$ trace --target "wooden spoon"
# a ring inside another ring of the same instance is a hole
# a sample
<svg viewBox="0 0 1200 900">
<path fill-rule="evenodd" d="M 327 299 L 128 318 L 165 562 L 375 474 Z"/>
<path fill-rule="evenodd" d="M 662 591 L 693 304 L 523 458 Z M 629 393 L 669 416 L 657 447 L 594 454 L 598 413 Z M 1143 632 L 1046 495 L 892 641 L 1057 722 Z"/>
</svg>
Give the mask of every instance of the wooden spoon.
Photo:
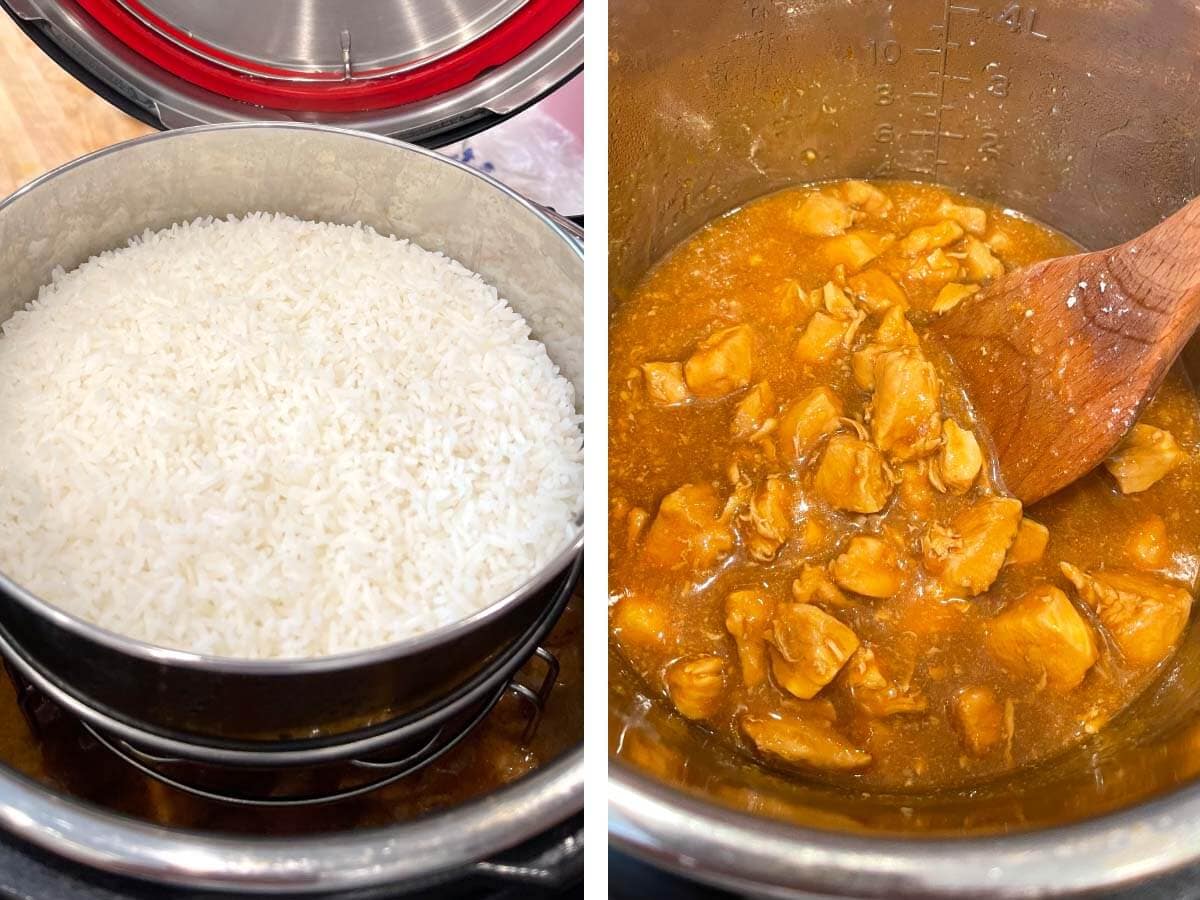
<svg viewBox="0 0 1200 900">
<path fill-rule="evenodd" d="M 943 340 L 960 371 L 972 405 L 993 446 L 1006 488 L 1028 505 L 1069 484 L 1098 465 L 1126 433 L 1200 323 L 1200 197 L 1146 233 L 1113 249 L 1048 260 L 1009 274 L 942 316 L 930 329 Z"/>
</svg>

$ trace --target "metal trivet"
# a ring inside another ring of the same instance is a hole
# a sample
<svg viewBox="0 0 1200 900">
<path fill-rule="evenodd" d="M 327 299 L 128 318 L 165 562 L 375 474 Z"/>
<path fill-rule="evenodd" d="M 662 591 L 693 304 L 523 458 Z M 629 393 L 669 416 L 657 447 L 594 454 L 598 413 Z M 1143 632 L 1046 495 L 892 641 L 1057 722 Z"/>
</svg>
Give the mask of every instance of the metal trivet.
<svg viewBox="0 0 1200 900">
<path fill-rule="evenodd" d="M 387 752 L 315 766 L 285 766 L 270 763 L 270 751 L 263 751 L 260 764 L 223 766 L 153 753 L 124 738 L 109 735 L 85 721 L 77 719 L 85 734 L 131 767 L 172 788 L 204 799 L 241 806 L 293 807 L 328 804 L 364 795 L 396 782 L 424 768 L 458 744 L 482 722 L 506 693 L 514 695 L 525 710 L 526 722 L 520 739 L 523 746 L 529 744 L 537 733 L 548 700 L 556 685 L 560 666 L 555 654 L 539 645 L 509 683 L 477 705 L 441 725 L 434 734 L 415 749 L 405 744 L 399 758 L 388 758 Z M 3 664 L 16 690 L 17 704 L 35 739 L 41 740 L 46 717 L 67 714 L 5 660 Z M 255 794 L 251 786 L 264 781 L 276 783 L 280 774 L 299 784 L 294 793 Z M 533 687 L 519 679 L 537 660 L 544 671 Z"/>
</svg>

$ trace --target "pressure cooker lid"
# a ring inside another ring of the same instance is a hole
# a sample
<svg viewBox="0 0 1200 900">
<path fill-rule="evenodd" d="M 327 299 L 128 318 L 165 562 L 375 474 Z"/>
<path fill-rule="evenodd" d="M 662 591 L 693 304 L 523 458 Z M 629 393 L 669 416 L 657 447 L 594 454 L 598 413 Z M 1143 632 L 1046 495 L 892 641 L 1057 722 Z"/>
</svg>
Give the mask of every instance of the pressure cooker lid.
<svg viewBox="0 0 1200 900">
<path fill-rule="evenodd" d="M 436 3 L 405 0 L 213 0 L 0 0 L 34 39 L 61 64 L 102 95 L 144 121 L 159 128 L 254 119 L 294 119 L 344 125 L 438 146 L 480 130 L 542 97 L 582 66 L 583 7 L 580 0 L 442 0 Z"/>
</svg>

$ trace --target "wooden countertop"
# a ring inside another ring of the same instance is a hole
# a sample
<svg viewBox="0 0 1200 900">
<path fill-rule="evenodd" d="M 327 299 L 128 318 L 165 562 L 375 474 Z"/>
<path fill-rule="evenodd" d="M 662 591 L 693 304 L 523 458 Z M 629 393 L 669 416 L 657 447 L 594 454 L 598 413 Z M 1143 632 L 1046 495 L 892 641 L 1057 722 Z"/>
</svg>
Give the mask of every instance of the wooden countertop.
<svg viewBox="0 0 1200 900">
<path fill-rule="evenodd" d="M 7 14 L 0 12 L 0 198 L 46 171 L 95 149 L 150 132 L 151 128 L 119 111 L 71 77 L 25 36 Z"/>
</svg>

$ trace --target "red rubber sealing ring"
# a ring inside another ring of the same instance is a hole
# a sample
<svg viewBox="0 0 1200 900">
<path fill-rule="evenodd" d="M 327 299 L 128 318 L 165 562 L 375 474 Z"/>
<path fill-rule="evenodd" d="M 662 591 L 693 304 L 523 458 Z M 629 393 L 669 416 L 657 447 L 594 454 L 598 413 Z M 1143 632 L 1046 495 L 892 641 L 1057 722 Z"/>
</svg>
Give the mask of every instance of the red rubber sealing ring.
<svg viewBox="0 0 1200 900">
<path fill-rule="evenodd" d="M 275 110 L 345 113 L 390 109 L 434 97 L 469 83 L 485 71 L 513 60 L 551 32 L 572 10 L 581 5 L 581 0 L 531 0 L 502 23 L 467 46 L 427 64 L 394 75 L 348 82 L 336 74 L 307 76 L 304 81 L 281 81 L 235 71 L 180 47 L 189 45 L 209 56 L 269 75 L 292 75 L 296 74 L 251 63 L 195 40 L 131 0 L 126 1 L 171 38 L 161 35 L 114 0 L 76 0 L 77 4 L 117 40 L 162 69 L 194 85 L 227 98 Z"/>
</svg>

